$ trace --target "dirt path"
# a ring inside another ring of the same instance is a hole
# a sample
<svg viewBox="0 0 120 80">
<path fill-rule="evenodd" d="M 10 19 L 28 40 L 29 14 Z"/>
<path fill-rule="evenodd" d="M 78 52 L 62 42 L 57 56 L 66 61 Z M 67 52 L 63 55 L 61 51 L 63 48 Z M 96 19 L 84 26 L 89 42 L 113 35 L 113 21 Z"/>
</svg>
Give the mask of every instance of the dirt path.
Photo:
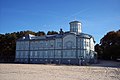
<svg viewBox="0 0 120 80">
<path fill-rule="evenodd" d="M 92 64 L 91 66 L 102 67 L 111 67 L 120 68 L 120 62 L 111 61 L 99 60 L 98 62 L 100 63 L 96 64 Z"/>
<path fill-rule="evenodd" d="M 116 67 L 118 68 L 112 67 L 104 67 L 88 66 L 67 66 L 63 65 L 59 66 L 53 65 L 48 65 L 32 64 L 0 64 L 0 80 L 120 80 L 120 68 Z"/>
</svg>

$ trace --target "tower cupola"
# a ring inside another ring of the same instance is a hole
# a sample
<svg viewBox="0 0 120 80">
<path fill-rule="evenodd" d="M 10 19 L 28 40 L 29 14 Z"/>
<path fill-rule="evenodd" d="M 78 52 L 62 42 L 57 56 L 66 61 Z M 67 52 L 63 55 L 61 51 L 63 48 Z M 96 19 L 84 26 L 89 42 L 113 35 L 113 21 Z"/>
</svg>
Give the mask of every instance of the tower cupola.
<svg viewBox="0 0 120 80">
<path fill-rule="evenodd" d="M 70 32 L 82 33 L 80 32 L 82 32 L 81 27 L 81 22 L 77 21 L 73 21 L 69 23 L 70 25 Z"/>
</svg>

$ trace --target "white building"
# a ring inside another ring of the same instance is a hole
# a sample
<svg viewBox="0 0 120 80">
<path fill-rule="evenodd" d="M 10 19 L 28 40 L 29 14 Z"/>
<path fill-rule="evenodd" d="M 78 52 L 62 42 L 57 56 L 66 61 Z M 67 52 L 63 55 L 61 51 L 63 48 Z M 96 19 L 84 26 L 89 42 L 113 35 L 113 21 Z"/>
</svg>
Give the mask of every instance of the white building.
<svg viewBox="0 0 120 80">
<path fill-rule="evenodd" d="M 94 39 L 91 35 L 83 33 L 82 34 L 81 27 L 81 22 L 77 21 L 73 21 L 69 23 L 70 25 L 70 31 L 68 32 L 63 33 L 61 29 L 61 32 L 58 34 L 52 35 L 38 36 L 30 35 L 30 34 L 25 36 L 21 38 L 16 41 L 16 57 L 15 61 L 17 62 L 26 63 L 47 63 L 52 64 L 50 63 L 61 64 L 67 64 L 80 65 L 88 63 L 92 63 L 96 62 L 96 55 L 97 55 L 95 51 L 94 50 L 94 43 L 95 43 Z"/>
</svg>

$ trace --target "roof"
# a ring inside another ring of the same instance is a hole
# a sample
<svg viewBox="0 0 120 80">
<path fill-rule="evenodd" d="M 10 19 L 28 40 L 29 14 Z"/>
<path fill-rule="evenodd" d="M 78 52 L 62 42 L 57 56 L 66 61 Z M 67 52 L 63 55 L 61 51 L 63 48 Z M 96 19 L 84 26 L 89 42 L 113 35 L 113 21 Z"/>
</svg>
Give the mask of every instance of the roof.
<svg viewBox="0 0 120 80">
<path fill-rule="evenodd" d="M 68 24 L 75 23 L 82 23 L 79 21 L 73 21 Z"/>
<path fill-rule="evenodd" d="M 91 38 L 92 37 L 93 38 L 91 35 L 83 33 L 79 33 L 81 34 L 78 34 L 78 36 L 86 38 Z"/>
<path fill-rule="evenodd" d="M 62 38 L 67 35 L 72 34 L 79 37 L 84 38 L 93 38 L 91 35 L 83 33 L 80 33 L 78 34 L 74 32 L 67 32 L 62 35 L 62 34 L 49 35 L 41 36 L 35 36 L 30 34 L 26 35 L 21 38 L 20 38 L 16 41 L 22 41 L 35 40 L 46 40 L 47 38 L 47 40 L 51 39 Z"/>
<path fill-rule="evenodd" d="M 28 34 L 18 39 L 18 41 L 23 40 L 29 40 L 33 38 L 31 37 L 35 37 L 35 36 L 31 34 Z"/>
</svg>

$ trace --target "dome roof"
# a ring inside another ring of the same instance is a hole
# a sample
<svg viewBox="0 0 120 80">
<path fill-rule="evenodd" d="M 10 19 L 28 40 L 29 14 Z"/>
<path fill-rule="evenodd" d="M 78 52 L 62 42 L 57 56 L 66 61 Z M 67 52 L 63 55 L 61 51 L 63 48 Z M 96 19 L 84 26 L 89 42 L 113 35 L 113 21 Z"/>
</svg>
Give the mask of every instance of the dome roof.
<svg viewBox="0 0 120 80">
<path fill-rule="evenodd" d="M 73 21 L 68 24 L 75 23 L 82 23 L 79 21 Z"/>
<path fill-rule="evenodd" d="M 88 34 L 82 33 L 81 32 L 78 36 L 87 38 L 91 38 L 92 36 Z"/>
</svg>

